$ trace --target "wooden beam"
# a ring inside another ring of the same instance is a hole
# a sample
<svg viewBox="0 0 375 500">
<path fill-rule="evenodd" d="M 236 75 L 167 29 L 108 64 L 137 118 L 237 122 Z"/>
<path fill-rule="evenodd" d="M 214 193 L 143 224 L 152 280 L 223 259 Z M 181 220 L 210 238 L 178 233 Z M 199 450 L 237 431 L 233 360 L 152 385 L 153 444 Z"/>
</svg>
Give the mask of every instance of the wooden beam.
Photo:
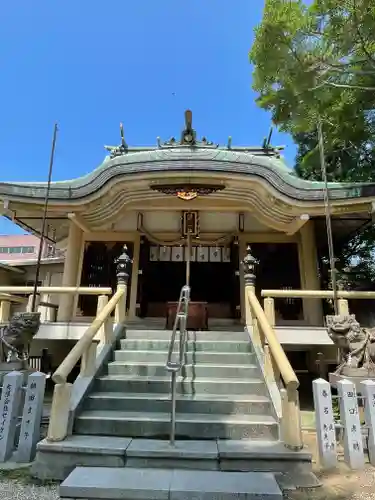
<svg viewBox="0 0 375 500">
<path fill-rule="evenodd" d="M 288 226 L 286 233 L 288 235 L 293 235 L 297 232 L 310 220 L 310 216 L 307 214 L 303 214 L 293 220 Z"/>
<path fill-rule="evenodd" d="M 87 224 L 82 217 L 74 213 L 68 213 L 68 218 L 78 227 L 84 232 L 87 233 L 91 232 L 91 229 Z"/>
<path fill-rule="evenodd" d="M 5 199 L 3 202 L 3 207 L 0 208 L 0 216 L 4 216 L 9 218 L 10 219 L 14 222 L 15 216 L 15 212 L 9 208 L 9 200 Z"/>
</svg>

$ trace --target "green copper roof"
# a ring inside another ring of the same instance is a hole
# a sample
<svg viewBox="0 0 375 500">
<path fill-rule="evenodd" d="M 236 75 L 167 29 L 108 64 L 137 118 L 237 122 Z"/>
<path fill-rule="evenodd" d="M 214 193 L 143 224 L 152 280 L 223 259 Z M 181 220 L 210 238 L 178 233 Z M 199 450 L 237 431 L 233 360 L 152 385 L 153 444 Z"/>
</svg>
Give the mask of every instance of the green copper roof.
<svg viewBox="0 0 375 500">
<path fill-rule="evenodd" d="M 266 151 L 259 148 L 235 148 L 231 149 L 216 147 L 186 146 L 177 145 L 173 147 L 157 147 L 153 149 L 144 148 L 135 150 L 130 150 L 113 158 L 107 157 L 101 165 L 88 175 L 72 180 L 53 182 L 51 186 L 50 197 L 56 200 L 76 200 L 84 198 L 101 188 L 111 179 L 129 177 L 139 174 L 156 174 L 168 171 L 188 175 L 192 180 L 195 173 L 205 173 L 210 172 L 227 176 L 242 176 L 244 180 L 256 177 L 267 182 L 282 194 L 297 200 L 323 201 L 323 183 L 300 179 L 294 173 L 274 151 Z M 46 183 L 0 183 L 0 197 L 45 198 Z M 375 184 L 367 183 L 350 184 L 342 183 L 329 183 L 331 199 L 343 199 L 375 196 Z"/>
<path fill-rule="evenodd" d="M 280 148 L 274 148 L 270 146 L 271 132 L 265 140 L 262 148 L 256 147 L 232 147 L 232 141 L 229 136 L 226 147 L 220 146 L 204 138 L 198 141 L 196 132 L 192 126 L 192 111 L 185 110 L 185 126 L 178 141 L 174 137 L 163 143 L 158 138 L 156 147 L 130 148 L 126 142 L 122 124 L 120 124 L 120 132 L 121 142 L 119 146 L 104 146 L 110 153 L 99 167 L 89 174 L 77 179 L 51 183 L 50 200 L 78 200 L 89 196 L 99 190 L 112 179 L 129 177 L 139 174 L 157 174 L 168 172 L 180 173 L 194 180 L 194 174 L 210 173 L 222 174 L 223 178 L 234 177 L 242 177 L 244 181 L 253 178 L 263 179 L 282 194 L 290 198 L 303 201 L 323 201 L 323 183 L 308 181 L 298 178 L 293 170 L 289 169 L 280 155 Z M 0 183 L 0 196 L 5 197 L 44 199 L 46 192 L 46 183 Z M 375 184 L 352 184 L 330 183 L 330 196 L 334 199 L 343 199 L 375 196 Z"/>
</svg>

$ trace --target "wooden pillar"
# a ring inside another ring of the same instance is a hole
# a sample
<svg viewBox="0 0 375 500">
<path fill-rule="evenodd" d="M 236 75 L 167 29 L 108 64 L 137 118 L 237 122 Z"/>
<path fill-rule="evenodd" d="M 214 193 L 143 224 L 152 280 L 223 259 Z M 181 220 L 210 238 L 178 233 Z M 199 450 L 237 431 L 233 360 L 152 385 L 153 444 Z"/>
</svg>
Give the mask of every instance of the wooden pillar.
<svg viewBox="0 0 375 500">
<path fill-rule="evenodd" d="M 79 257 L 77 269 L 76 280 L 76 286 L 79 287 L 81 286 L 82 271 L 83 267 L 83 263 L 85 251 L 85 245 L 86 241 L 85 237 L 85 233 L 82 233 L 82 235 L 79 253 Z M 77 316 L 77 311 L 79 299 L 79 294 L 74 297 L 73 303 L 72 316 L 75 317 Z"/>
<path fill-rule="evenodd" d="M 318 267 L 318 260 L 315 235 L 313 220 L 309 220 L 299 231 L 299 244 L 301 284 L 301 288 L 308 290 L 320 290 L 320 283 Z M 304 317 L 309 325 L 321 326 L 323 322 L 323 314 L 322 301 L 319 299 L 303 299 L 303 305 Z"/>
<path fill-rule="evenodd" d="M 65 257 L 64 268 L 62 282 L 62 286 L 66 287 L 71 286 L 76 286 L 78 278 L 80 256 L 81 256 L 83 236 L 83 232 L 74 222 L 70 221 L 69 229 L 68 242 Z M 74 296 L 65 294 L 59 296 L 58 321 L 71 321 L 73 314 L 74 300 Z"/>
<path fill-rule="evenodd" d="M 138 232 L 134 239 L 133 248 L 133 258 L 132 273 L 130 291 L 129 309 L 128 316 L 130 319 L 134 319 L 136 316 L 137 292 L 138 288 L 138 280 L 139 264 L 140 256 L 141 236 Z"/>
<path fill-rule="evenodd" d="M 245 300 L 245 290 L 244 269 L 242 263 L 244 257 L 246 253 L 246 241 L 245 236 L 241 234 L 238 241 L 239 247 L 239 270 L 240 274 L 239 278 L 240 292 L 240 297 L 241 319 L 241 323 L 245 324 L 246 313 Z"/>
</svg>

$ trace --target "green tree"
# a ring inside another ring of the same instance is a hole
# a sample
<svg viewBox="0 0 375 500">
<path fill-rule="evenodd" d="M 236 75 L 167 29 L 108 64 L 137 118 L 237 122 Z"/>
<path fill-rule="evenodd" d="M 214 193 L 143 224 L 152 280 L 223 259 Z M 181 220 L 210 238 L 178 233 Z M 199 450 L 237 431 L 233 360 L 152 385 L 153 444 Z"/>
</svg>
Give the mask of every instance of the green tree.
<svg viewBox="0 0 375 500">
<path fill-rule="evenodd" d="M 298 175 L 306 179 L 321 180 L 321 175 L 317 136 L 317 122 L 321 120 L 324 137 L 326 162 L 328 179 L 338 181 L 362 181 L 375 180 L 375 34 L 375 0 L 314 0 L 308 4 L 300 0 L 266 0 L 262 22 L 256 29 L 254 44 L 250 52 L 250 61 L 254 64 L 253 87 L 258 94 L 257 102 L 260 107 L 271 112 L 273 121 L 281 130 L 291 133 L 298 147 L 295 169 Z M 373 228 L 369 227 L 363 234 L 340 244 L 336 251 L 340 258 L 339 265 L 341 269 L 351 266 L 351 280 L 355 283 L 375 278 L 373 255 L 375 236 Z"/>
</svg>

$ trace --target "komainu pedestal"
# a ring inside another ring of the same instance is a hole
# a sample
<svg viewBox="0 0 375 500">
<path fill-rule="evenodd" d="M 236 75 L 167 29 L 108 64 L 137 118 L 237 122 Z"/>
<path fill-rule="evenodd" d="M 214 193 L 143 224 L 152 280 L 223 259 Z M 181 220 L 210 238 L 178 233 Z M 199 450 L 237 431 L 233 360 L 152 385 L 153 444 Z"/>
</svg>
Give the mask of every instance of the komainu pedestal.
<svg viewBox="0 0 375 500">
<path fill-rule="evenodd" d="M 339 349 L 340 355 L 339 363 L 335 372 L 329 375 L 330 382 L 335 385 L 337 381 L 344 378 L 353 381 L 357 387 L 360 382 L 367 379 L 375 379 L 375 329 L 370 329 L 362 328 L 356 319 L 354 315 L 335 315 L 326 317 L 328 334 L 334 343 Z"/>
</svg>

